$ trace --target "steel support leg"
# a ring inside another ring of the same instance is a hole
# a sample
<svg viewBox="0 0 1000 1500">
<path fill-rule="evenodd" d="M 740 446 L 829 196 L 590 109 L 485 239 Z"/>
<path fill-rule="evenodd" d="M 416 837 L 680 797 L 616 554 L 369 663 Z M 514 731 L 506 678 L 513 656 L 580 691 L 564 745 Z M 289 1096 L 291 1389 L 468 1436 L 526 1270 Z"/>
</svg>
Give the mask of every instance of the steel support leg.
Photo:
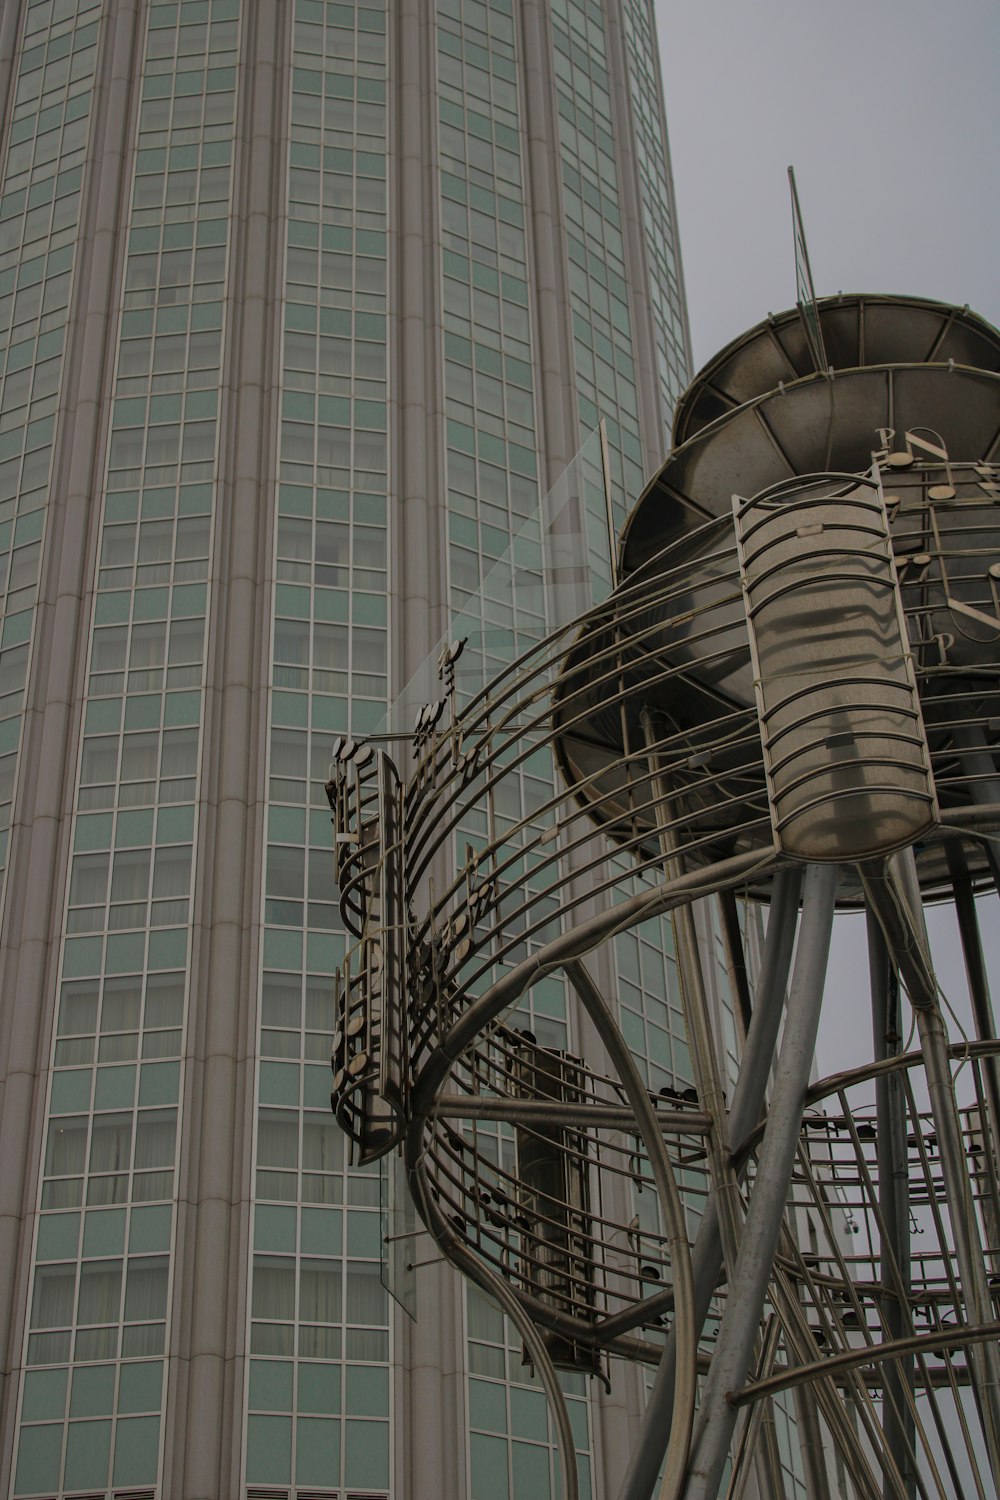
<svg viewBox="0 0 1000 1500">
<path fill-rule="evenodd" d="M 881 1317 L 887 1339 L 896 1340 L 913 1331 L 906 1310 L 910 1289 L 909 1187 L 906 1142 L 905 1094 L 898 1074 L 882 1074 L 876 1081 L 877 1154 L 879 1207 L 885 1243 L 881 1251 Z M 886 1366 L 883 1402 L 883 1422 L 887 1450 L 901 1475 L 908 1495 L 916 1495 L 913 1401 L 913 1359 L 908 1359 Z M 867 911 L 870 984 L 872 1003 L 874 1054 L 876 1062 L 900 1053 L 899 980 L 891 966 L 885 940 L 874 913 Z M 886 1476 L 883 1493 L 888 1500 L 895 1488 Z"/>
<path fill-rule="evenodd" d="M 835 866 L 811 866 L 806 873 L 802 919 L 778 1065 L 751 1198 L 734 1273 L 730 1279 L 724 1315 L 705 1388 L 694 1439 L 684 1500 L 716 1500 L 738 1413 L 726 1398 L 745 1383 L 760 1323 L 785 1209 L 815 1046 L 831 936 L 837 877 Z"/>
<path fill-rule="evenodd" d="M 748 1135 L 760 1118 L 782 1015 L 795 934 L 802 875 L 799 869 L 789 869 L 777 875 L 758 984 L 752 1022 L 734 1096 L 729 1127 L 730 1142 L 738 1143 Z M 714 1197 L 710 1197 L 696 1238 L 693 1257 L 695 1327 L 700 1335 L 724 1263 L 717 1208 Z M 621 1499 L 651 1495 L 659 1466 L 663 1435 L 645 1425 L 632 1454 Z M 676 1357 L 672 1330 L 658 1369 L 653 1394 L 669 1415 L 672 1406 Z"/>
</svg>

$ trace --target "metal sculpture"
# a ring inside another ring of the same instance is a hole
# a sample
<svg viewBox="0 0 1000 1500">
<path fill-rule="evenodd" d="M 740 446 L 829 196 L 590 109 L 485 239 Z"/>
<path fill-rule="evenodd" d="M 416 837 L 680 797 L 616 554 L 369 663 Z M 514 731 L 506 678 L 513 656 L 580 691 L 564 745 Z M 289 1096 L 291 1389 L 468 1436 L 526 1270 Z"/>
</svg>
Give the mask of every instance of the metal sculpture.
<svg viewBox="0 0 1000 1500">
<path fill-rule="evenodd" d="M 791 1392 L 811 1497 L 988 1497 L 1000 1483 L 1000 1063 L 974 901 L 1000 877 L 1000 335 L 966 310 L 900 297 L 838 297 L 768 320 L 729 347 L 697 378 L 676 412 L 673 453 L 633 510 L 622 537 L 619 584 L 609 598 L 519 657 L 464 703 L 453 689 L 459 642 L 442 653 L 443 699 L 421 711 L 404 776 L 372 745 L 340 744 L 330 784 L 344 920 L 359 941 L 338 981 L 342 1021 L 334 1049 L 334 1109 L 363 1161 L 400 1147 L 417 1211 L 445 1255 L 513 1318 L 553 1403 L 567 1497 L 579 1492 L 559 1367 L 601 1374 L 610 1359 L 641 1360 L 655 1371 L 646 1416 L 620 1491 L 623 1500 L 704 1500 L 725 1493 L 784 1493 L 768 1412 Z M 619 1028 L 608 947 L 618 932 L 671 913 L 694 1080 L 652 1094 Z M 817 1084 L 809 1081 L 836 906 L 866 909 L 876 1062 Z M 735 1088 L 721 1075 L 691 904 L 718 901 L 745 1035 Z M 978 1037 L 961 1045 L 948 1032 L 921 910 L 926 898 L 956 901 Z M 513 1009 L 546 974 L 562 974 L 588 1019 L 586 1056 L 541 1047 Z M 739 895 L 770 907 L 752 993 L 736 908 Z M 540 755 L 555 757 L 562 783 L 526 812 L 520 777 Z M 919 1046 L 903 1050 L 905 991 Z"/>
</svg>

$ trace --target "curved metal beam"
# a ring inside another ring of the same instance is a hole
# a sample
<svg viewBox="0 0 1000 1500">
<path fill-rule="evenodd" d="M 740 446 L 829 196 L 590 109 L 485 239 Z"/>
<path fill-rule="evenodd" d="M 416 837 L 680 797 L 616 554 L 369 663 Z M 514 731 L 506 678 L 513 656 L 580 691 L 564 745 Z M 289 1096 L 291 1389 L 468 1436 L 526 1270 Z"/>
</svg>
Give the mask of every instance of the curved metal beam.
<svg viewBox="0 0 1000 1500">
<path fill-rule="evenodd" d="M 565 1399 L 553 1364 L 541 1332 L 504 1279 L 469 1251 L 462 1240 L 440 1214 L 428 1189 L 425 1172 L 425 1160 L 421 1152 L 413 1159 L 412 1134 L 407 1143 L 407 1167 L 412 1195 L 425 1223 L 448 1260 L 470 1280 L 495 1300 L 517 1329 L 539 1374 L 554 1417 L 558 1448 L 563 1470 L 565 1500 L 580 1500 L 573 1434 Z"/>
<path fill-rule="evenodd" d="M 681 1372 L 662 1396 L 660 1373 L 667 1355 L 665 1349 L 643 1419 L 642 1432 L 655 1435 L 658 1424 L 666 1435 L 658 1445 L 659 1461 L 664 1463 L 660 1500 L 677 1500 L 684 1481 L 692 1431 L 697 1387 L 697 1332 L 694 1319 L 694 1296 L 689 1244 L 683 1207 L 650 1097 L 633 1057 L 599 989 L 581 961 L 567 962 L 565 971 L 596 1029 L 618 1074 L 635 1115 L 637 1128 L 647 1152 L 666 1226 L 674 1276 L 674 1341 Z M 649 1500 L 659 1467 L 658 1462 L 647 1485 L 644 1475 L 634 1480 L 627 1474 L 618 1500 Z"/>
<path fill-rule="evenodd" d="M 1000 1340 L 1000 1322 L 994 1321 L 980 1327 L 956 1326 L 930 1334 L 915 1335 L 875 1345 L 865 1345 L 825 1356 L 808 1364 L 780 1371 L 775 1375 L 753 1383 L 727 1395 L 727 1401 L 734 1409 L 816 1379 L 828 1377 L 835 1373 L 916 1355 L 924 1355 L 973 1344 Z"/>
<path fill-rule="evenodd" d="M 441 1039 L 414 1084 L 412 1108 L 413 1114 L 426 1114 L 452 1064 L 479 1033 L 520 998 L 540 978 L 583 956 L 616 933 L 708 892 L 741 884 L 767 864 L 770 869 L 781 869 L 786 862 L 769 851 L 754 850 L 735 855 L 702 870 L 693 871 L 663 883 L 651 891 L 642 892 L 600 912 L 546 944 L 513 967 L 472 1004 Z"/>
</svg>

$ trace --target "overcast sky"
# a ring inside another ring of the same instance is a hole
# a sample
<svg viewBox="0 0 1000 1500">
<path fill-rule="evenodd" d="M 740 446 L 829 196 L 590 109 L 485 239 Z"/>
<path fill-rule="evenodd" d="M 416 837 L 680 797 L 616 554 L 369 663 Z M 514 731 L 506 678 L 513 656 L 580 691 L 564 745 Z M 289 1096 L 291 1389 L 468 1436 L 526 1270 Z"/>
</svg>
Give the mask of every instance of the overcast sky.
<svg viewBox="0 0 1000 1500">
<path fill-rule="evenodd" d="M 1000 150 L 1000 0 L 654 0 L 659 31 L 678 214 L 696 368 L 742 331 L 796 300 L 786 168 L 794 163 L 817 292 L 904 292 L 966 304 L 1000 326 L 1000 196 L 997 161 Z M 820 1046 L 822 1073 L 872 1055 L 860 998 L 867 983 L 862 918 L 838 922 L 833 983 L 828 989 Z M 946 991 L 966 1013 L 962 968 L 948 910 L 930 914 L 936 964 Z M 995 1007 L 1000 1008 L 1000 916 L 995 895 L 985 911 Z"/>
<path fill-rule="evenodd" d="M 1000 197 L 996 159 L 1000 145 L 1000 4 L 995 0 L 655 0 L 682 245 L 696 363 L 702 363 L 739 332 L 795 301 L 786 166 L 795 165 L 817 291 L 900 291 L 962 303 L 1000 323 Z"/>
</svg>

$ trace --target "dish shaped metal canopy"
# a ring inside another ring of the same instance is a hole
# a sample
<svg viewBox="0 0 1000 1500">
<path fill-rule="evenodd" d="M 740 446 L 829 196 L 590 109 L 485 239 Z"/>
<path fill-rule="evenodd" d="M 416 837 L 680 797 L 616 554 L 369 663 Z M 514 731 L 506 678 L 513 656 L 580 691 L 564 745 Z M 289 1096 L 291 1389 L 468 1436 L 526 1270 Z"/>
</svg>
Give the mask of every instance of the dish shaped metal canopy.
<svg viewBox="0 0 1000 1500">
<path fill-rule="evenodd" d="M 994 461 L 1000 456 L 1000 333 L 967 309 L 914 298 L 856 295 L 820 300 L 818 307 L 831 369 L 818 374 L 812 366 L 801 320 L 795 309 L 770 318 L 729 345 L 704 368 L 681 399 L 674 420 L 674 448 L 629 515 L 620 539 L 621 575 L 627 576 L 693 524 L 728 511 L 733 493 L 749 496 L 797 475 L 824 472 L 860 473 L 869 470 L 873 454 L 888 442 L 903 450 L 907 431 L 929 436 L 954 459 Z"/>
<path fill-rule="evenodd" d="M 829 357 L 847 364 L 825 374 L 799 373 L 809 358 L 796 312 L 767 321 L 724 350 L 695 381 L 679 407 L 674 431 L 683 439 L 635 506 L 622 534 L 622 583 L 600 612 L 593 612 L 565 661 L 553 698 L 557 759 L 580 804 L 615 840 L 651 859 L 663 843 L 664 825 L 690 865 L 760 848 L 765 866 L 771 836 L 767 755 L 762 749 L 760 664 L 754 662 L 734 524 L 734 496 L 775 506 L 814 506 L 826 480 L 836 483 L 866 476 L 883 488 L 888 579 L 903 621 L 895 653 L 915 675 L 917 732 L 926 736 L 935 824 L 975 822 L 1000 803 L 1000 680 L 1000 334 L 965 309 L 902 298 L 852 297 L 820 303 Z M 809 692 L 847 693 L 829 677 L 829 663 L 851 631 L 838 598 L 845 546 L 868 546 L 828 534 L 816 542 L 816 579 L 809 579 L 808 547 L 798 563 L 806 585 L 815 582 L 817 607 L 787 617 Z M 828 731 L 830 754 L 851 784 L 850 757 L 872 756 L 871 785 L 883 788 L 905 779 L 886 745 L 863 729 L 851 737 Z M 950 884 L 945 841 L 933 830 L 918 848 L 918 869 L 925 892 L 944 892 Z M 998 871 L 988 839 L 972 862 L 977 879 Z M 829 608 L 823 603 L 823 569 L 829 576 Z M 762 393 L 760 385 L 775 376 L 784 383 Z M 852 363 L 872 353 L 877 365 Z"/>
</svg>

